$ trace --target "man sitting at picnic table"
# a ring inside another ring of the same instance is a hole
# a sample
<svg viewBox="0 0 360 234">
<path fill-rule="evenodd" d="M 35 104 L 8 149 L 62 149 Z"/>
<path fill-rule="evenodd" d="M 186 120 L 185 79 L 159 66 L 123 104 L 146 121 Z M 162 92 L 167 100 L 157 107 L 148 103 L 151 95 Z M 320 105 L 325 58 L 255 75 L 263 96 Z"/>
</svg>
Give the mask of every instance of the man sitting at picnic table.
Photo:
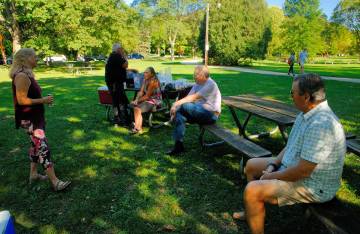
<svg viewBox="0 0 360 234">
<path fill-rule="evenodd" d="M 183 141 L 185 133 L 185 126 L 186 122 L 204 125 L 214 124 L 216 122 L 221 111 L 221 94 L 217 85 L 214 80 L 209 77 L 209 69 L 205 66 L 196 66 L 194 73 L 194 77 L 196 84 L 192 88 L 187 96 L 175 102 L 170 111 L 172 118 L 175 123 L 174 135 L 175 145 L 172 150 L 167 153 L 170 155 L 176 155 L 185 151 Z"/>
<path fill-rule="evenodd" d="M 296 77 L 292 85 L 291 94 L 295 106 L 301 111 L 297 116 L 286 146 L 276 158 L 255 158 L 248 161 L 245 168 L 245 172 L 248 182 L 244 192 L 245 212 L 237 212 L 233 214 L 233 219 L 246 219 L 252 233 L 264 233 L 265 203 L 276 204 L 280 206 L 291 205 L 297 203 L 322 203 L 332 199 L 340 186 L 346 146 L 344 131 L 338 119 L 329 107 L 325 97 L 325 88 L 322 79 L 317 74 L 304 74 Z"/>
</svg>

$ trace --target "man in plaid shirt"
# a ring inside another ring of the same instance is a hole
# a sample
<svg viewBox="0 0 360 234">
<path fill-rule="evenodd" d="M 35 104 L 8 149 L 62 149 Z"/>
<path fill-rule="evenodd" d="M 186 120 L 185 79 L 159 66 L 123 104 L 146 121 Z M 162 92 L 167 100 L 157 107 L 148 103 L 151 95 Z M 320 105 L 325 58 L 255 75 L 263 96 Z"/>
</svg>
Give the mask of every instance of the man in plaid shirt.
<svg viewBox="0 0 360 234">
<path fill-rule="evenodd" d="M 252 233 L 264 233 L 265 203 L 276 204 L 280 206 L 291 205 L 297 203 L 319 203 L 331 200 L 340 186 L 346 148 L 346 142 L 344 132 L 339 120 L 329 107 L 325 97 L 325 88 L 322 79 L 317 74 L 304 74 L 296 77 L 293 82 L 291 93 L 295 106 L 302 112 L 297 117 L 286 146 L 276 158 L 256 158 L 248 161 L 245 170 L 248 182 L 244 192 L 245 212 L 237 212 L 232 215 L 236 219 L 246 219 L 250 227 Z"/>
</svg>

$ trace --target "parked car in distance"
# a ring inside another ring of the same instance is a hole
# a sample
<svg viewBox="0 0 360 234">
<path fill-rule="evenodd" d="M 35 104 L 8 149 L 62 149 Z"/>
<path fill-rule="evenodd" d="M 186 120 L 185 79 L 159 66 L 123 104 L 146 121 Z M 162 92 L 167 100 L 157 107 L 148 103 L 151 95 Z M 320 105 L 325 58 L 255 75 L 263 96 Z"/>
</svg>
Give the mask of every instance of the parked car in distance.
<svg viewBox="0 0 360 234">
<path fill-rule="evenodd" d="M 107 57 L 101 54 L 97 56 L 96 55 L 96 59 L 99 61 L 106 61 L 107 59 Z"/>
<path fill-rule="evenodd" d="M 81 62 L 85 62 L 85 60 L 84 56 L 80 55 L 81 56 L 77 56 L 76 61 Z"/>
<path fill-rule="evenodd" d="M 67 60 L 66 56 L 64 55 L 52 55 L 54 56 L 49 56 L 44 58 L 43 61 L 46 62 L 66 62 Z"/>
<path fill-rule="evenodd" d="M 11 63 L 12 65 L 12 57 L 8 57 L 6 60 L 6 64 L 10 65 Z M 4 61 L 3 58 L 0 58 L 0 65 L 4 65 Z"/>
<path fill-rule="evenodd" d="M 96 61 L 98 61 L 96 57 L 94 56 L 84 56 L 85 62 Z"/>
<path fill-rule="evenodd" d="M 12 60 L 13 60 L 12 56 L 10 56 L 6 58 L 6 63 L 7 65 L 11 65 L 12 64 Z M 3 65 L 3 59 L 1 58 L 0 64 Z"/>
<path fill-rule="evenodd" d="M 128 59 L 144 59 L 144 56 L 138 53 L 132 53 L 128 55 Z"/>
</svg>

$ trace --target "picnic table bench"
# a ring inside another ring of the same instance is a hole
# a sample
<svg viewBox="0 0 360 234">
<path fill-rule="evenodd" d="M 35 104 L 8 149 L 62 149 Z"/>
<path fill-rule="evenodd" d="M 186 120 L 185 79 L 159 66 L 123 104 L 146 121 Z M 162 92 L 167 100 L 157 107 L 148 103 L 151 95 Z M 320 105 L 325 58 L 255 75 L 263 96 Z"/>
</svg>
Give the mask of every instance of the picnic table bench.
<svg viewBox="0 0 360 234">
<path fill-rule="evenodd" d="M 251 141 L 234 133 L 229 130 L 222 127 L 216 124 L 211 125 L 201 125 L 200 135 L 199 137 L 200 143 L 202 147 L 207 147 L 213 146 L 224 143 L 227 143 L 242 154 L 248 157 L 248 158 L 267 157 L 271 156 L 271 152 L 265 149 Z M 205 143 L 204 136 L 205 131 L 209 132 L 223 140 L 215 143 Z"/>
<path fill-rule="evenodd" d="M 346 144 L 347 142 L 347 148 L 348 152 L 351 152 L 359 156 L 360 156 L 360 139 L 347 139 Z"/>
<path fill-rule="evenodd" d="M 216 124 L 211 125 L 200 125 L 200 131 L 199 140 L 203 150 L 206 147 L 210 147 L 226 143 L 235 149 L 242 156 L 240 162 L 240 171 L 243 176 L 243 168 L 245 164 L 245 159 L 248 159 L 262 157 L 271 157 L 272 153 L 251 141 L 230 131 L 230 130 L 224 128 Z M 206 130 L 211 133 L 217 137 L 221 139 L 221 141 L 213 143 L 205 143 L 204 136 Z"/>
</svg>

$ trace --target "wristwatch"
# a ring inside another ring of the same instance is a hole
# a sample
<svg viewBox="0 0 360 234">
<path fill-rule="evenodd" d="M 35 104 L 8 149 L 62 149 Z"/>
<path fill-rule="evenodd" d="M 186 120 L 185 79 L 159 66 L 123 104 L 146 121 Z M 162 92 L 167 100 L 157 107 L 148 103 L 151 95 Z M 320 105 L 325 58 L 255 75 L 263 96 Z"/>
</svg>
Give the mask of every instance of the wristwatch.
<svg viewBox="0 0 360 234">
<path fill-rule="evenodd" d="M 266 168 L 270 166 L 273 166 L 275 171 L 278 169 L 278 165 L 273 162 L 269 162 L 271 163 L 268 163 Z"/>
</svg>

